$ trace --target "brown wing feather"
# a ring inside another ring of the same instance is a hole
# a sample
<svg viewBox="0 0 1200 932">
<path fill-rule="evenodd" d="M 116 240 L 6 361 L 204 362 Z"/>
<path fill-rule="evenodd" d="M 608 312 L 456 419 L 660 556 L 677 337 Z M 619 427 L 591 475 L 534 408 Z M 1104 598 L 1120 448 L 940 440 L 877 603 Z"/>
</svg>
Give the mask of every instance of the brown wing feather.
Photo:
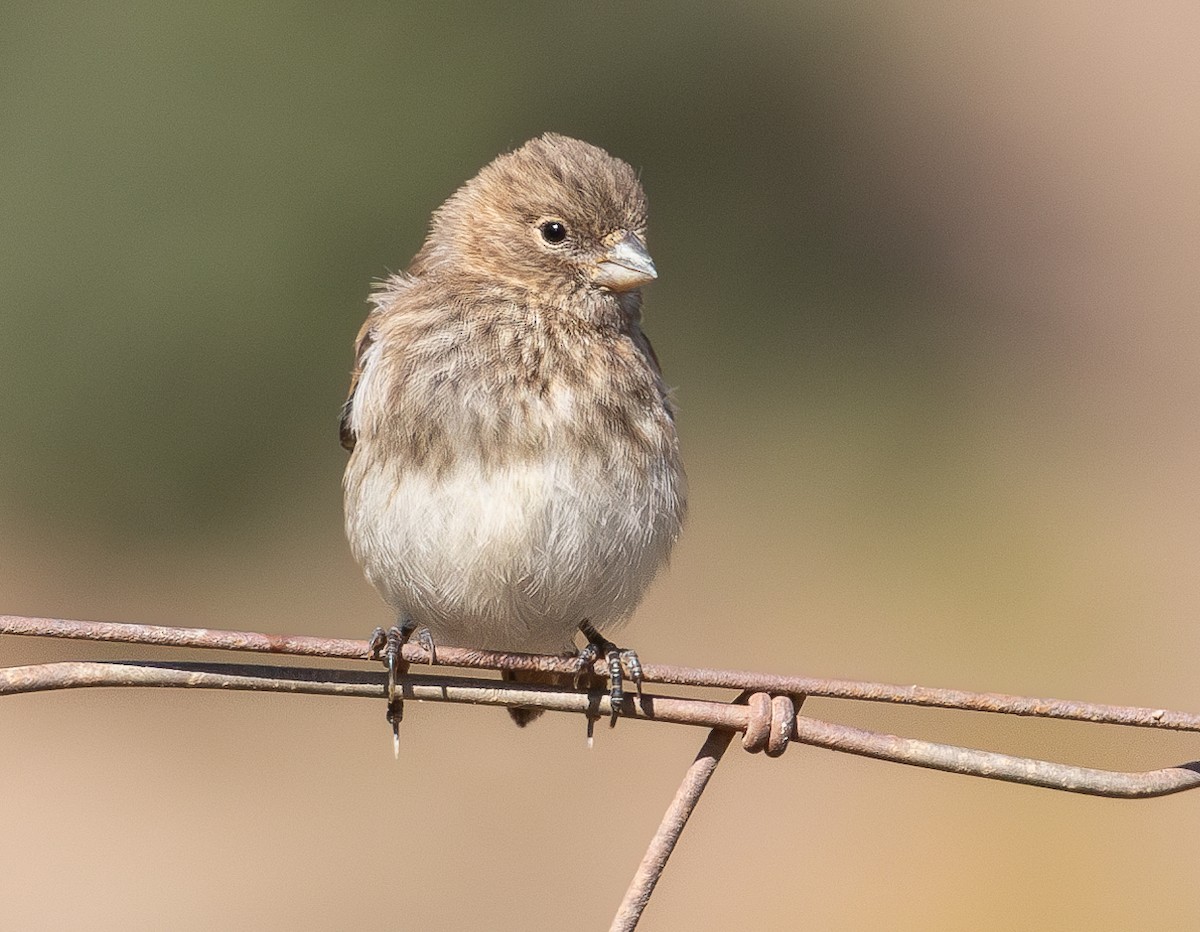
<svg viewBox="0 0 1200 932">
<path fill-rule="evenodd" d="M 339 433 L 341 445 L 348 451 L 354 451 L 357 439 L 350 425 L 355 394 L 362 372 L 363 360 L 367 351 L 376 339 L 374 312 L 365 321 L 356 338 L 354 364 L 347 398 L 341 409 L 339 424 Z"/>
<path fill-rule="evenodd" d="M 653 364 L 655 372 L 661 377 L 662 373 L 662 368 L 656 353 L 647 335 L 639 327 L 638 331 L 639 341 L 645 353 Z"/>
<path fill-rule="evenodd" d="M 659 389 L 666 412 L 671 421 L 675 420 L 676 412 L 673 392 L 663 381 L 662 368 L 656 353 L 649 339 L 639 326 L 635 331 L 633 337 L 636 344 L 651 364 L 658 381 Z"/>
</svg>

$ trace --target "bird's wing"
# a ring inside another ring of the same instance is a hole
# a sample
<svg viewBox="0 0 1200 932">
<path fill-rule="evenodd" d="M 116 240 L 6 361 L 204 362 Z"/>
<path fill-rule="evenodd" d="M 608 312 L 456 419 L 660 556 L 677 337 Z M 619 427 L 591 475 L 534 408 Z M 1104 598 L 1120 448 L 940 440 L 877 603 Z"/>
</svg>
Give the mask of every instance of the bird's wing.
<svg viewBox="0 0 1200 932">
<path fill-rule="evenodd" d="M 357 438 L 351 425 L 356 392 L 361 380 L 368 353 L 379 337 L 379 330 L 383 317 L 410 288 L 416 280 L 411 276 L 403 273 L 392 275 L 377 283 L 370 300 L 373 306 L 357 335 L 355 342 L 354 364 L 347 398 L 342 407 L 339 422 L 339 433 L 341 444 L 348 451 L 354 451 Z"/>
<path fill-rule="evenodd" d="M 639 326 L 635 330 L 633 336 L 635 344 L 650 363 L 656 377 L 661 398 L 666 411 L 671 420 L 675 420 L 676 411 L 673 390 L 664 383 L 662 369 L 656 353 L 649 339 Z"/>
<path fill-rule="evenodd" d="M 647 335 L 639 327 L 637 332 L 640 347 L 651 362 L 657 375 L 662 376 L 662 368 L 656 353 Z"/>
<path fill-rule="evenodd" d="M 354 451 L 357 438 L 351 426 L 351 419 L 355 395 L 362 373 L 365 355 L 376 339 L 376 313 L 369 315 L 358 333 L 355 343 L 354 363 L 348 395 L 341 409 L 339 425 L 340 444 L 348 451 Z"/>
</svg>

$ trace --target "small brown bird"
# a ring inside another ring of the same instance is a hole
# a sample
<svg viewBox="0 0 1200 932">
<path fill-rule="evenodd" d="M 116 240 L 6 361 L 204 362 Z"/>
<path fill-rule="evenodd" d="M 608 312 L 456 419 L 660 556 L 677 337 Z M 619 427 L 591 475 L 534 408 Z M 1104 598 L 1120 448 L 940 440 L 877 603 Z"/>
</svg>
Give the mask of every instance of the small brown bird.
<svg viewBox="0 0 1200 932">
<path fill-rule="evenodd" d="M 635 654 L 620 651 L 602 635 L 631 614 L 680 533 L 686 505 L 686 488 L 671 400 L 654 352 L 641 327 L 641 286 L 657 278 L 645 245 L 646 199 L 634 169 L 595 145 L 547 133 L 492 161 L 435 211 L 427 239 L 408 269 L 381 282 L 356 342 L 352 384 L 341 417 L 341 442 L 351 453 L 344 480 L 345 523 L 352 552 L 398 619 L 383 652 L 390 669 L 390 717 L 395 725 L 400 713 L 394 687 L 400 645 L 414 630 L 422 643 L 544 653 L 571 652 L 575 633 L 582 630 L 589 644 L 583 659 L 607 658 L 615 699 L 620 700 L 622 659 L 635 679 L 641 678 Z M 512 709 L 519 725 L 537 716 L 533 709 Z"/>
</svg>

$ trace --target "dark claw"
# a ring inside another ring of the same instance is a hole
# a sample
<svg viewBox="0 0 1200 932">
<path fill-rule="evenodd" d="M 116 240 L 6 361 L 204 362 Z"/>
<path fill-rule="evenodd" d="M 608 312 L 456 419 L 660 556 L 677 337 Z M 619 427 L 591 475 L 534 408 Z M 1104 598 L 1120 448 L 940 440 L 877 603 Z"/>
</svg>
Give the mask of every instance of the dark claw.
<svg viewBox="0 0 1200 932">
<path fill-rule="evenodd" d="M 603 637 L 589 622 L 585 621 L 578 626 L 588 642 L 579 655 L 579 665 L 576 676 L 576 683 L 585 670 L 590 669 L 599 656 L 603 655 L 607 665 L 610 684 L 610 695 L 611 711 L 610 727 L 614 727 L 624 701 L 624 675 L 627 671 L 641 697 L 643 674 L 639 658 L 633 650 L 618 648 L 614 643 Z"/>
<path fill-rule="evenodd" d="M 380 628 L 375 629 L 369 641 L 372 657 L 383 661 L 387 670 L 387 720 L 392 727 L 395 753 L 399 756 L 399 725 L 403 718 L 403 699 L 397 695 L 397 679 L 407 672 L 408 665 L 403 658 L 403 647 L 416 628 L 415 622 L 406 619 L 398 625 L 394 625 L 385 632 Z M 418 630 L 418 640 L 422 647 L 432 654 L 433 646 L 432 636 L 426 628 Z"/>
<path fill-rule="evenodd" d="M 619 708 L 624 699 L 623 674 L 620 651 L 613 649 L 606 652 L 606 660 L 608 668 L 610 684 L 610 700 L 612 708 L 612 716 L 610 722 L 610 727 L 614 727 L 619 713 Z"/>
<path fill-rule="evenodd" d="M 385 631 L 382 627 L 376 627 L 372 633 L 368 641 L 369 659 L 376 660 L 381 659 L 381 653 L 386 643 L 387 635 Z"/>
<path fill-rule="evenodd" d="M 412 623 L 406 623 L 399 626 L 393 626 L 388 630 L 382 654 L 382 659 L 387 669 L 388 675 L 387 692 L 389 721 L 399 722 L 403 715 L 402 700 L 396 700 L 396 684 L 398 676 L 403 674 L 406 665 L 403 659 L 403 645 L 408 639 L 413 629 Z"/>
<path fill-rule="evenodd" d="M 638 655 L 631 649 L 621 650 L 621 660 L 628 672 L 630 679 L 634 682 L 639 698 L 642 696 L 643 674 L 642 667 Z"/>
<path fill-rule="evenodd" d="M 599 647 L 590 641 L 578 653 L 576 657 L 576 669 L 573 684 L 575 689 L 579 689 L 584 675 L 591 672 L 596 661 L 600 655 Z"/>
<path fill-rule="evenodd" d="M 418 645 L 428 654 L 428 664 L 432 666 L 437 662 L 435 644 L 431 633 L 427 627 L 419 627 L 416 632 Z"/>
</svg>

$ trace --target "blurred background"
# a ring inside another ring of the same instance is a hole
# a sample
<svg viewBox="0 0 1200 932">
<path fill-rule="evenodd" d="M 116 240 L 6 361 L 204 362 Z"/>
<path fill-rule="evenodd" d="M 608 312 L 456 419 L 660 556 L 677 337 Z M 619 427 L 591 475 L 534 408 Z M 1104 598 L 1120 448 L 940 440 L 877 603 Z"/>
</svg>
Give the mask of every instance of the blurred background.
<svg viewBox="0 0 1200 932">
<path fill-rule="evenodd" d="M 574 4 L 470 5 L 113 2 L 5 5 L 0 20 L 0 612 L 361 637 L 390 618 L 348 554 L 341 530 L 338 414 L 371 281 L 404 266 L 421 242 L 431 209 L 494 156 L 549 128 L 596 142 L 640 168 L 651 203 L 650 245 L 662 277 L 647 294 L 646 323 L 677 396 L 694 503 L 684 541 L 625 636 L 647 660 L 1023 693 L 1196 710 L 1200 604 L 1200 9 L 1193 3 Z M 395 764 L 381 702 L 133 690 L 30 695 L 0 703 L 0 899 L 7 926 L 24 929 L 349 928 L 370 925 L 537 930 L 605 928 L 702 733 L 627 723 L 585 750 L 582 721 L 558 715 L 518 732 L 499 711 L 411 705 Z M 971 780 L 801 748 L 774 762 L 730 751 L 645 914 L 644 929 L 1187 929 L 1200 920 L 1198 797 L 1120 803 Z M 1199 757 L 1194 737 L 811 702 L 810 713 L 874 728 L 1117 769 L 1149 769 Z M 0 663 L 150 655 L 137 649 L 5 638 Z"/>
</svg>

